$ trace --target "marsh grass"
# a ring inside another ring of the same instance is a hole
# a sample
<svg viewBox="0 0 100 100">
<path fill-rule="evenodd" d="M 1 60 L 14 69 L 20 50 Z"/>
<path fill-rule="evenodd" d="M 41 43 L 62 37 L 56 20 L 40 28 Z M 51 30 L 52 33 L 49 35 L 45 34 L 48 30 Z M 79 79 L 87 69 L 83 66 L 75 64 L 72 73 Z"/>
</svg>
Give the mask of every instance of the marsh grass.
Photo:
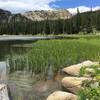
<svg viewBox="0 0 100 100">
<path fill-rule="evenodd" d="M 87 60 L 99 61 L 100 59 L 100 40 L 97 38 L 85 38 L 81 37 L 80 39 L 71 39 L 53 40 L 41 40 L 34 43 L 33 42 L 33 46 L 31 49 L 27 49 L 30 50 L 25 53 L 21 53 L 25 50 L 24 49 L 20 51 L 20 49 L 18 49 L 18 53 L 17 53 L 15 48 L 15 51 L 7 58 L 9 58 L 10 66 L 10 72 L 19 71 L 29 71 L 33 73 L 31 74 L 35 74 L 36 78 L 33 79 L 35 83 L 39 78 L 39 80 L 44 79 L 50 76 L 52 77 L 51 73 L 52 74 L 54 75 L 58 70 L 62 70 L 61 69 L 70 65 L 78 63 L 82 61 Z M 86 98 L 89 98 L 88 100 L 100 100 L 97 98 L 100 97 L 100 88 L 93 88 L 89 87 L 88 89 L 86 86 L 86 90 L 81 90 L 78 95 L 79 95 L 79 100 L 86 100 Z M 19 92 L 20 94 L 19 96 L 15 94 L 14 95 L 16 99 L 14 100 L 21 100 L 25 97 L 22 96 L 24 95 Z M 96 78 L 100 80 L 100 75 L 100 71 L 96 70 L 96 73 L 99 73 L 97 76 L 96 74 Z M 85 69 L 80 70 L 82 71 L 81 76 L 85 73 Z M 30 98 L 33 98 L 31 94 L 36 94 L 31 92 L 29 95 Z M 36 99 L 37 99 L 41 98 L 42 99 L 41 97 L 36 97 Z M 92 97 L 93 97 L 94 95 L 94 99 Z M 16 82 L 18 82 L 17 80 Z M 28 80 L 29 82 L 29 79 Z"/>
<path fill-rule="evenodd" d="M 36 72 L 36 73 L 47 72 L 47 70 L 50 64 L 53 68 L 53 71 L 58 71 L 58 69 L 62 69 L 64 67 L 68 66 L 72 64 L 78 63 L 85 60 L 92 60 L 94 61 L 99 60 L 100 48 L 100 43 L 99 45 L 100 40 L 96 39 L 86 40 L 88 39 L 81 39 L 75 40 L 77 39 L 72 40 L 68 40 L 65 39 L 61 40 L 45 40 L 39 41 L 35 43 L 34 42 L 34 46 L 31 51 L 29 51 L 28 55 L 29 61 L 31 65 L 32 70 Z"/>
<path fill-rule="evenodd" d="M 13 70 L 22 70 L 26 69 L 32 71 L 34 73 L 39 74 L 43 73 L 41 74 L 45 76 L 48 74 L 49 67 L 52 66 L 53 73 L 54 72 L 56 72 L 64 67 L 81 62 L 81 61 L 88 60 L 98 61 L 100 58 L 100 40 L 96 38 L 97 39 L 87 39 L 82 38 L 78 39 L 71 39 L 53 40 L 41 40 L 34 43 L 33 44 L 33 48 L 29 50 L 26 54 L 21 55 L 14 55 L 13 53 L 13 57 L 10 58 L 14 60 L 15 57 L 16 61 L 16 64 L 20 67 L 14 68 L 16 69 L 11 68 L 13 72 Z"/>
</svg>

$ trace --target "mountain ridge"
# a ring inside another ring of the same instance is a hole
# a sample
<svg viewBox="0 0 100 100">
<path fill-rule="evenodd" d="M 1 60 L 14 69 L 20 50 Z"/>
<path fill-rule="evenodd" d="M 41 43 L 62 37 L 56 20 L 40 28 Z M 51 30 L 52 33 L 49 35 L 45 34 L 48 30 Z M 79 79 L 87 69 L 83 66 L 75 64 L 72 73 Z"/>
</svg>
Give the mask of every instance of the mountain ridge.
<svg viewBox="0 0 100 100">
<path fill-rule="evenodd" d="M 42 10 L 30 11 L 23 13 L 12 14 L 11 12 L 6 10 L 0 9 L 0 18 L 1 22 L 3 19 L 3 22 L 7 22 L 6 21 L 8 22 L 15 18 L 16 19 L 18 20 L 16 21 L 20 21 L 21 18 L 22 20 L 22 18 L 26 20 L 37 21 L 48 20 L 46 19 L 52 20 L 63 19 L 67 19 L 71 17 L 72 16 L 70 12 L 69 11 L 64 9 L 56 10 Z"/>
<path fill-rule="evenodd" d="M 60 9 L 58 10 L 39 10 L 27 12 L 20 14 L 22 15 L 29 19 L 34 20 L 32 21 L 36 20 L 39 21 L 49 19 L 50 20 L 63 19 L 67 19 L 71 17 L 72 16 L 70 12 L 68 10 L 64 9 Z"/>
</svg>

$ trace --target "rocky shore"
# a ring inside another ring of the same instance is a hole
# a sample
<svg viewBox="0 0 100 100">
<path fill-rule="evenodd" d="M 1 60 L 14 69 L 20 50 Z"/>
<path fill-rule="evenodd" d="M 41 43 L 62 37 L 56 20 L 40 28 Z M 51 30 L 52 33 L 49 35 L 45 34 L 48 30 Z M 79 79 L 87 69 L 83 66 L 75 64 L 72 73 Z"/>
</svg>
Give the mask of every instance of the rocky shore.
<svg viewBox="0 0 100 100">
<path fill-rule="evenodd" d="M 66 74 L 66 76 L 62 78 L 61 83 L 61 84 L 63 88 L 62 90 L 53 92 L 53 93 L 48 96 L 46 100 L 77 100 L 78 98 L 78 97 L 77 93 L 83 88 L 82 85 L 84 81 L 89 81 L 87 80 L 91 81 L 92 80 L 92 76 L 91 78 L 90 74 L 82 76 L 81 78 L 80 74 L 81 68 L 86 68 L 88 72 L 91 72 L 89 73 L 93 72 L 93 68 L 92 70 L 91 66 L 95 66 L 99 65 L 99 62 L 94 62 L 87 60 L 89 61 L 85 61 L 81 63 L 69 66 L 70 67 L 64 67 L 66 68 L 62 69 L 62 72 Z"/>
</svg>

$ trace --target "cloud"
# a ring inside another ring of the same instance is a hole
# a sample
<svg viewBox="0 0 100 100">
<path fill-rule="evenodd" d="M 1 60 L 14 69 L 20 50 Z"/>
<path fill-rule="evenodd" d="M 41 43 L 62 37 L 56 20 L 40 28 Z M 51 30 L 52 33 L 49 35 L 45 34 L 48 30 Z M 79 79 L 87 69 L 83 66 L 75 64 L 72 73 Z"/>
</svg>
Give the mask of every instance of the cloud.
<svg viewBox="0 0 100 100">
<path fill-rule="evenodd" d="M 76 14 L 77 12 L 77 8 L 78 8 L 81 13 L 84 12 L 92 10 L 91 9 L 91 7 L 81 6 L 78 7 L 73 8 L 69 8 L 68 11 L 73 14 Z M 98 10 L 100 9 L 100 6 L 97 6 L 92 8 L 93 11 Z"/>
<path fill-rule="evenodd" d="M 0 0 L 0 8 L 7 10 L 9 10 L 15 13 L 26 11 L 35 10 L 52 10 L 53 9 L 51 5 L 50 7 L 50 3 L 55 2 L 60 0 Z"/>
<path fill-rule="evenodd" d="M 0 8 L 3 9 L 8 10 L 14 13 L 16 13 L 28 11 L 37 10 L 51 10 L 55 8 L 58 9 L 56 8 L 60 8 L 60 5 L 56 5 L 55 2 L 58 1 L 63 1 L 61 0 L 0 0 Z M 76 14 L 77 12 L 77 8 L 79 8 L 80 12 L 90 11 L 89 10 L 91 9 L 89 7 L 83 6 L 78 6 L 80 7 L 72 8 L 68 8 L 68 9 L 72 14 Z M 96 10 L 100 9 L 100 6 L 97 6 L 92 8 L 94 9 L 92 10 Z"/>
</svg>

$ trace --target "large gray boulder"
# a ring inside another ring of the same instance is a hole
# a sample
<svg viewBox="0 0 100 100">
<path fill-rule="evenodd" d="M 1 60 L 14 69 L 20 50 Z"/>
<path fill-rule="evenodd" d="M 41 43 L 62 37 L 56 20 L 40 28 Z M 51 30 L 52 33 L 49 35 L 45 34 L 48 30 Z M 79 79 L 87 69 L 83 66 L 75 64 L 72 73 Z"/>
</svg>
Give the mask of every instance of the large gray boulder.
<svg viewBox="0 0 100 100">
<path fill-rule="evenodd" d="M 45 100 L 77 100 L 78 97 L 75 95 L 71 93 L 61 91 L 57 91 L 48 96 L 49 97 Z"/>
<path fill-rule="evenodd" d="M 83 67 L 89 67 L 99 65 L 99 62 L 93 62 L 88 60 L 86 61 L 85 61 L 81 63 L 73 65 L 70 66 L 63 69 L 62 71 L 70 75 L 75 76 L 79 76 L 80 72 L 80 69 Z"/>
<path fill-rule="evenodd" d="M 79 77 L 66 77 L 62 79 L 62 85 L 64 88 L 72 93 L 76 93 L 75 94 L 80 90 L 82 89 L 82 86 L 83 82 L 89 80 L 89 81 L 93 79 L 91 78 L 81 77 L 77 78 Z"/>
</svg>

